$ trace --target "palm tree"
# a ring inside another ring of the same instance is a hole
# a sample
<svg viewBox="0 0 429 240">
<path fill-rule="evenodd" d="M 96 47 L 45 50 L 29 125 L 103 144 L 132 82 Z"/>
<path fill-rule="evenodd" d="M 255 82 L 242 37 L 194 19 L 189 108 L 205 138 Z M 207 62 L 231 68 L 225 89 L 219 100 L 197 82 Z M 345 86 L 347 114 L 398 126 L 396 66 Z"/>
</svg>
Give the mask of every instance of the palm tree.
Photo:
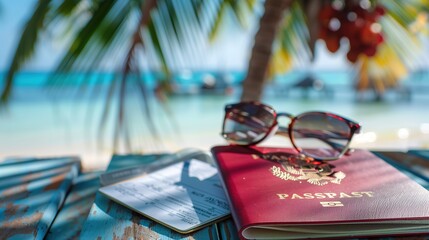
<svg viewBox="0 0 429 240">
<path fill-rule="evenodd" d="M 264 6 L 264 13 L 260 20 L 259 29 L 255 36 L 254 44 L 248 68 L 248 73 L 243 83 L 243 89 L 241 99 L 243 101 L 256 100 L 260 100 L 264 88 L 263 85 L 265 81 L 272 53 L 272 47 L 282 20 L 284 15 L 285 10 L 289 7 L 292 1 L 290 0 L 284 1 L 266 0 Z"/>
</svg>

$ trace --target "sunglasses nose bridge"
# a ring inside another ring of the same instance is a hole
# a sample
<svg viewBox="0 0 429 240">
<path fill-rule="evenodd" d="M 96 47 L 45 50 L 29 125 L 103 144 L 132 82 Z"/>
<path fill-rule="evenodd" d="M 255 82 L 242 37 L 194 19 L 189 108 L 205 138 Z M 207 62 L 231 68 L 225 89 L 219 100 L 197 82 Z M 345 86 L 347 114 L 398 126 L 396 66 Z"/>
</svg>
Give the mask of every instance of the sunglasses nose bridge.
<svg viewBox="0 0 429 240">
<path fill-rule="evenodd" d="M 278 112 L 276 116 L 277 118 L 283 116 L 287 117 L 291 119 L 295 118 L 294 117 L 292 114 L 284 112 L 280 112 L 279 114 Z"/>
<path fill-rule="evenodd" d="M 290 119 L 291 120 L 293 119 L 293 115 L 292 115 L 288 113 L 278 113 L 276 116 L 276 120 L 277 128 L 275 132 L 276 135 L 287 137 L 290 137 L 289 131 L 290 127 L 291 121 L 289 123 L 282 125 L 284 126 L 280 125 L 280 124 L 278 119 L 281 117 L 286 117 Z"/>
<path fill-rule="evenodd" d="M 276 122 L 278 126 L 279 124 L 279 129 L 277 130 L 284 132 L 286 132 L 287 134 L 290 124 L 291 124 L 291 120 L 295 117 L 291 114 L 287 113 L 278 113 L 276 116 Z M 286 126 L 281 126 L 279 120 L 280 117 L 287 117 L 290 121 L 289 123 L 285 124 L 284 125 Z"/>
</svg>

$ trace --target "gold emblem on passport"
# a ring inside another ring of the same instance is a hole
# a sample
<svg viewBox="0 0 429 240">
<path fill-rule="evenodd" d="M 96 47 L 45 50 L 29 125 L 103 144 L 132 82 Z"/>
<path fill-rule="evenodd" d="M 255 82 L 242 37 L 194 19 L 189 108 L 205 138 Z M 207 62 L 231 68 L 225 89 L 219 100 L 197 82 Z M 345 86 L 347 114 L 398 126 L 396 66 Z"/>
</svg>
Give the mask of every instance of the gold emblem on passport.
<svg viewBox="0 0 429 240">
<path fill-rule="evenodd" d="M 319 203 L 323 206 L 321 207 L 342 207 L 344 206 L 342 202 L 338 201 L 328 201 L 326 202 L 321 202 Z"/>
<path fill-rule="evenodd" d="M 277 154 L 275 155 L 262 155 L 258 157 L 268 160 L 278 162 L 280 166 L 273 165 L 270 170 L 274 176 L 286 181 L 294 181 L 307 182 L 307 183 L 319 186 L 323 186 L 330 183 L 336 184 L 340 184 L 342 180 L 346 177 L 346 174 L 340 171 L 333 171 L 334 166 L 326 162 L 320 161 L 313 161 L 301 156 L 289 155 L 282 156 Z"/>
</svg>

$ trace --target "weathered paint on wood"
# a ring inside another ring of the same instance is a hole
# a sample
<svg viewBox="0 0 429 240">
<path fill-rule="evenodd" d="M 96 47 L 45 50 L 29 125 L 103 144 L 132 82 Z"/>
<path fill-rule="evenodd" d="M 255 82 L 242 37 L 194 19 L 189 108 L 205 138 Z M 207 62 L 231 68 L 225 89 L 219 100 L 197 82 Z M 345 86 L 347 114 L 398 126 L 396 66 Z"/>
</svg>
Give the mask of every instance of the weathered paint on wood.
<svg viewBox="0 0 429 240">
<path fill-rule="evenodd" d="M 186 235 L 179 234 L 151 221 L 132 211 L 111 201 L 99 194 L 95 194 L 99 186 L 98 177 L 100 173 L 94 173 L 84 174 L 76 178 L 79 162 L 77 158 L 65 158 L 51 159 L 25 159 L 9 160 L 0 164 L 0 239 L 42 239 L 46 236 L 46 239 L 100 239 L 221 239 L 238 239 L 237 230 L 231 218 L 194 233 Z M 373 152 L 408 174 L 423 186 L 429 186 L 429 182 L 416 176 L 410 169 L 429 169 L 424 161 L 429 160 L 429 150 L 414 150 L 409 153 L 427 158 L 422 161 L 414 159 L 408 160 L 403 153 L 393 152 Z M 165 155 L 127 155 L 123 156 L 114 156 L 108 169 L 109 171 L 152 162 Z M 58 208 L 62 203 L 73 178 L 75 180 L 64 204 L 56 216 Z M 82 229 L 82 224 L 88 216 Z M 48 227 L 50 232 L 46 235 Z M 95 203 L 91 204 L 94 197 Z M 54 217 L 55 220 L 50 228 Z"/>
<path fill-rule="evenodd" d="M 136 166 L 144 164 L 148 164 L 160 158 L 169 155 L 166 153 L 164 154 L 157 154 L 135 155 L 116 155 L 112 156 L 111 162 L 110 162 L 106 171 L 108 172 L 110 171 L 117 170 L 134 166 Z"/>
<path fill-rule="evenodd" d="M 110 200 L 98 193 L 96 197 L 95 202 L 91 209 L 87 220 L 82 230 L 81 239 L 218 239 L 218 229 L 215 224 L 190 234 L 180 234 L 142 216 Z M 165 155 L 129 155 L 125 156 L 114 156 L 108 168 L 108 171 L 149 163 Z"/>
<path fill-rule="evenodd" d="M 236 228 L 236 227 L 232 218 L 230 218 L 221 222 L 217 223 L 217 226 L 219 230 L 219 239 L 226 240 L 236 240 L 240 239 L 237 233 L 238 231 Z"/>
<path fill-rule="evenodd" d="M 429 149 L 425 150 L 412 150 L 408 151 L 408 153 L 419 156 L 423 158 L 428 161 L 429 161 Z"/>
<path fill-rule="evenodd" d="M 60 210 L 51 227 L 45 239 L 59 240 L 64 239 L 78 239 L 84 222 L 85 222 L 91 207 L 94 201 L 96 193 L 100 185 L 99 182 L 99 176 L 102 172 L 90 172 L 88 173 L 84 173 L 76 178 L 63 206 Z"/>
<path fill-rule="evenodd" d="M 80 168 L 80 163 L 79 158 L 68 158 L 38 159 L 17 159 L 16 162 L 9 160 L 0 164 L 0 239 L 43 239 L 47 232 L 65 198 L 66 194 L 70 187 L 74 178 L 78 175 Z"/>
</svg>

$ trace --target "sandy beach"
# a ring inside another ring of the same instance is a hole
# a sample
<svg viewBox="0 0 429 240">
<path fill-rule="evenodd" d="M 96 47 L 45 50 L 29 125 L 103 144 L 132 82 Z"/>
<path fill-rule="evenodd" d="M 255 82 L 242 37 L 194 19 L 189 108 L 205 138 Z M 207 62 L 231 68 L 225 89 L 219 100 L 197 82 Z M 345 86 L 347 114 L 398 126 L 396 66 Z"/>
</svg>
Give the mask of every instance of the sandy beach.
<svg viewBox="0 0 429 240">
<path fill-rule="evenodd" d="M 113 153 L 112 145 L 113 131 L 112 119 L 101 135 L 99 129 L 100 113 L 104 105 L 103 99 L 81 100 L 66 98 L 54 100 L 38 96 L 37 99 L 16 99 L 0 114 L 0 158 L 21 157 L 39 157 L 73 155 L 80 156 L 85 170 L 105 169 Z M 363 132 L 353 139 L 352 148 L 405 150 L 419 148 L 429 148 L 429 114 L 427 110 L 427 99 L 407 101 L 389 100 L 382 102 L 357 102 L 353 97 L 341 96 L 330 99 L 315 97 L 304 99 L 297 97 L 289 98 L 269 95 L 264 98 L 264 102 L 272 106 L 279 112 L 288 112 L 294 114 L 314 110 L 333 112 L 350 118 L 361 123 Z M 224 104 L 238 101 L 238 93 L 230 96 L 216 95 L 191 95 L 171 97 L 165 106 L 152 99 L 150 104 L 152 111 L 152 117 L 157 129 L 158 139 L 152 136 L 147 121 L 138 110 L 138 100 L 130 98 L 130 109 L 127 122 L 131 128 L 130 135 L 132 146 L 129 151 L 122 147 L 117 154 L 136 153 L 172 152 L 188 147 L 192 147 L 207 150 L 216 145 L 227 144 L 220 135 Z M 262 144 L 268 146 L 290 146 L 290 139 L 275 136 Z"/>
</svg>

